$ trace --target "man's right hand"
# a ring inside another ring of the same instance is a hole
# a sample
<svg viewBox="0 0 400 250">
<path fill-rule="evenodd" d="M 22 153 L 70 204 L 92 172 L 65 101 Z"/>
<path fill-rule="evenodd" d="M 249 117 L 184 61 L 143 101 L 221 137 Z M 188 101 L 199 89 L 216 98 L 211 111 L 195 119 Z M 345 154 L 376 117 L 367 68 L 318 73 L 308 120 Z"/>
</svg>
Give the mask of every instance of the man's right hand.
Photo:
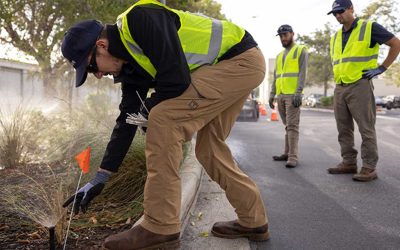
<svg viewBox="0 0 400 250">
<path fill-rule="evenodd" d="M 275 100 L 274 96 L 270 95 L 269 101 L 269 105 L 271 109 L 272 109 L 276 108 L 274 106 L 274 100 Z"/>
<path fill-rule="evenodd" d="M 66 207 L 70 205 L 73 201 L 76 195 L 76 199 L 75 204 L 73 208 L 75 214 L 78 214 L 80 210 L 85 213 L 90 203 L 94 198 L 100 194 L 109 178 L 111 174 L 107 172 L 103 171 L 98 171 L 96 174 L 95 178 L 88 183 L 80 189 L 79 189 L 77 193 L 71 196 L 63 205 L 63 207 Z"/>
</svg>

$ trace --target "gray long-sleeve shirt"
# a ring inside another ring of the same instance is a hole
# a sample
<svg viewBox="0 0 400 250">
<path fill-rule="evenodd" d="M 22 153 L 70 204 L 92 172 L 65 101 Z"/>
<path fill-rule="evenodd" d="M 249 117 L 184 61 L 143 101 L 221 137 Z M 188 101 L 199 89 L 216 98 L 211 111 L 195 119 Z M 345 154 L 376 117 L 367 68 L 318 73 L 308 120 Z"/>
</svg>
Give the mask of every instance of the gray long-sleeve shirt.
<svg viewBox="0 0 400 250">
<path fill-rule="evenodd" d="M 299 75 L 297 88 L 296 92 L 300 94 L 303 90 L 305 84 L 307 67 L 308 61 L 308 53 L 306 49 L 304 48 L 301 53 L 299 59 L 299 67 L 300 67 L 299 71 Z M 270 96 L 275 96 L 276 92 L 276 69 L 274 69 L 274 77 L 273 82 L 271 87 Z M 291 49 L 295 44 L 293 43 L 291 47 L 285 48 L 282 63 L 284 64 L 287 55 Z"/>
</svg>

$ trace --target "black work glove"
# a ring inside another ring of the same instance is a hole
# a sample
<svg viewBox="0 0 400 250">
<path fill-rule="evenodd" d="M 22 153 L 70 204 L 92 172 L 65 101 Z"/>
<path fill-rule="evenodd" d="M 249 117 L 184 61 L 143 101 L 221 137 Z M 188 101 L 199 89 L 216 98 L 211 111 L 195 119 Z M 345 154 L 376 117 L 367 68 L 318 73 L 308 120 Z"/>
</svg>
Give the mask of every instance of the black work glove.
<svg viewBox="0 0 400 250">
<path fill-rule="evenodd" d="M 72 195 L 63 205 L 64 208 L 70 205 L 73 201 L 76 195 L 76 199 L 75 204 L 73 210 L 74 210 L 74 214 L 78 214 L 80 210 L 85 213 L 90 203 L 96 196 L 100 194 L 104 187 L 110 176 L 110 173 L 109 173 L 102 171 L 98 171 L 95 176 L 93 180 L 92 180 L 80 189 L 78 190 L 76 194 Z"/>
<path fill-rule="evenodd" d="M 374 69 L 366 70 L 361 71 L 363 72 L 363 73 L 362 77 L 364 78 L 371 79 L 376 76 L 381 74 L 387 70 L 387 68 L 385 66 L 381 65 L 380 66 Z"/>
<path fill-rule="evenodd" d="M 293 98 L 293 99 L 292 103 L 295 108 L 300 107 L 302 104 L 302 99 L 303 95 L 300 93 L 296 93 Z"/>
<path fill-rule="evenodd" d="M 269 101 L 269 105 L 271 109 L 274 109 L 274 98 L 275 100 L 274 95 L 270 95 Z"/>
</svg>

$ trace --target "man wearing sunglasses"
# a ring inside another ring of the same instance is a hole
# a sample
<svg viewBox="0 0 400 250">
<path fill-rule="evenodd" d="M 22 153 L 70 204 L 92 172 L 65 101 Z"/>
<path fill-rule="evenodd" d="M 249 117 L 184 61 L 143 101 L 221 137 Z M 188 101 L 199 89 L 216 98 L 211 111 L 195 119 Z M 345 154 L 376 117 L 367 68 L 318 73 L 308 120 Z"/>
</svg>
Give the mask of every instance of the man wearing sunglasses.
<svg viewBox="0 0 400 250">
<path fill-rule="evenodd" d="M 144 193 L 144 220 L 137 226 L 127 231 L 108 237 L 104 244 L 106 249 L 160 249 L 176 247 L 179 243 L 180 227 L 181 188 L 179 168 L 182 157 L 182 142 L 190 140 L 196 131 L 196 156 L 207 172 L 225 191 L 228 199 L 237 212 L 238 220 L 215 223 L 211 231 L 215 236 L 227 238 L 246 237 L 255 240 L 267 240 L 269 236 L 266 212 L 259 190 L 254 182 L 237 166 L 225 141 L 249 93 L 261 83 L 265 75 L 265 62 L 262 54 L 253 38 L 247 31 L 232 23 L 172 9 L 154 0 L 143 0 L 136 3 L 118 17 L 116 24 L 104 26 L 96 20 L 90 20 L 77 23 L 67 31 L 62 44 L 62 53 L 76 69 L 76 86 L 83 85 L 89 72 L 99 78 L 108 74 L 114 76 L 114 81 L 122 83 L 121 111 L 103 159 L 95 178 L 78 191 L 75 211 L 86 210 L 91 200 L 101 192 L 111 173 L 116 172 L 126 154 L 138 127 L 127 123 L 127 113 L 147 118 L 146 149 L 147 178 Z M 151 87 L 156 91 L 148 98 L 147 93 Z M 72 202 L 74 195 L 65 203 L 66 207 Z"/>
<path fill-rule="evenodd" d="M 335 116 L 338 132 L 338 139 L 341 149 L 342 162 L 336 166 L 328 169 L 329 174 L 354 174 L 353 181 L 371 181 L 377 178 L 376 168 L 378 160 L 378 154 L 376 134 L 375 130 L 376 110 L 372 79 L 381 74 L 391 65 L 398 55 L 400 50 L 400 40 L 376 22 L 355 18 L 353 5 L 350 0 L 335 0 L 332 9 L 328 14 L 332 14 L 343 27 L 331 37 L 330 51 L 333 67 L 334 80 L 336 84 L 334 95 L 334 106 Z M 357 174 L 357 151 L 354 146 L 354 129 L 353 118 L 356 122 L 362 138 L 361 152 L 362 166 Z M 389 53 L 382 64 L 378 65 L 379 45 L 385 44 L 390 47 Z"/>
</svg>

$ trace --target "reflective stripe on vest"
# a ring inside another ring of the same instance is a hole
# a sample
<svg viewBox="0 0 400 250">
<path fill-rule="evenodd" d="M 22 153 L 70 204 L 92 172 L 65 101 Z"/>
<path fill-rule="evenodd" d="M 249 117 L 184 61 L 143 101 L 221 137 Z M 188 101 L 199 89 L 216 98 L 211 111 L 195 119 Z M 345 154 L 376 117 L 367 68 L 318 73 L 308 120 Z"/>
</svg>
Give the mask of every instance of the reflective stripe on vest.
<svg viewBox="0 0 400 250">
<path fill-rule="evenodd" d="M 140 47 L 131 36 L 128 26 L 126 16 L 135 6 L 146 4 L 154 4 L 167 9 L 173 12 L 179 16 L 181 22 L 181 26 L 178 33 L 188 66 L 191 71 L 203 65 L 216 63 L 218 58 L 230 48 L 241 40 L 245 31 L 241 28 L 233 24 L 226 21 L 221 21 L 198 14 L 194 14 L 187 12 L 180 11 L 172 9 L 153 0 L 142 0 L 132 6 L 117 18 L 117 24 L 122 42 L 139 65 L 149 73 L 154 79 L 156 74 L 156 70 Z M 199 34 L 204 36 L 201 42 L 194 39 L 199 38 Z M 225 35 L 225 32 L 230 33 Z"/>
<path fill-rule="evenodd" d="M 285 94 L 292 94 L 296 93 L 298 85 L 300 66 L 299 65 L 299 59 L 303 49 L 304 49 L 304 46 L 297 45 L 295 44 L 290 50 L 287 54 L 285 58 L 285 62 L 283 64 L 283 57 L 285 50 L 284 50 L 277 56 L 275 68 L 276 83 L 276 95 Z"/>
<path fill-rule="evenodd" d="M 216 60 L 221 47 L 222 39 L 222 24 L 220 20 L 212 19 L 212 25 L 211 38 L 208 50 L 208 54 L 185 53 L 186 61 L 187 59 L 188 64 L 198 64 L 196 65 L 212 64 Z M 127 41 L 127 44 L 130 48 L 135 54 L 144 55 L 142 49 L 136 44 Z M 120 17 L 117 21 L 117 25 L 121 33 L 122 31 L 122 20 Z"/>
<path fill-rule="evenodd" d="M 331 39 L 330 46 L 330 51 L 333 67 L 334 79 L 337 84 L 343 83 L 348 84 L 353 83 L 362 78 L 362 71 L 365 70 L 377 67 L 377 60 L 379 52 L 379 46 L 377 43 L 373 48 L 369 48 L 372 34 L 372 21 L 359 20 L 351 33 L 348 41 L 344 50 L 342 48 L 342 29 L 337 32 Z"/>
</svg>

